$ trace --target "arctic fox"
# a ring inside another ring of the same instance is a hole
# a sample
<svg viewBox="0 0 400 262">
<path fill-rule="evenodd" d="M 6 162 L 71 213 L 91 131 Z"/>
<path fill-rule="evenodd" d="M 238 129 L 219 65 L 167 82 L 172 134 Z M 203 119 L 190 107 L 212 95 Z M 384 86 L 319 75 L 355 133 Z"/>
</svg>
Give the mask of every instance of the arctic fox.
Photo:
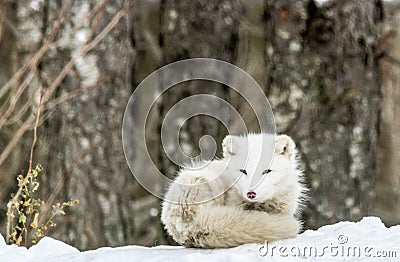
<svg viewBox="0 0 400 262">
<path fill-rule="evenodd" d="M 269 134 L 250 134 L 246 136 L 226 136 L 222 144 L 224 157 L 220 160 L 214 160 L 206 166 L 196 169 L 205 163 L 196 163 L 189 167 L 180 170 L 175 180 L 168 189 L 162 209 L 161 219 L 167 231 L 178 243 L 188 247 L 213 248 L 232 247 L 247 243 L 262 243 L 296 236 L 301 227 L 301 223 L 296 217 L 301 207 L 306 189 L 302 183 L 302 174 L 297 165 L 295 144 L 289 136 L 283 135 L 276 136 Z"/>
</svg>

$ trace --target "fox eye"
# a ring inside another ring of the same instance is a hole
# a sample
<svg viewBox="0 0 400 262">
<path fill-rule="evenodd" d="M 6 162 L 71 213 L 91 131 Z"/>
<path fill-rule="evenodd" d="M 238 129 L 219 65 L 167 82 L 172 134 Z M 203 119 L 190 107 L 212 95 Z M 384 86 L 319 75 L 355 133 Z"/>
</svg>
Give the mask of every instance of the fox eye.
<svg viewBox="0 0 400 262">
<path fill-rule="evenodd" d="M 244 169 L 240 169 L 239 171 L 244 174 L 247 175 L 247 171 Z"/>
<path fill-rule="evenodd" d="M 265 175 L 271 172 L 273 170 L 269 169 L 266 169 L 268 170 L 263 171 L 262 175 Z"/>
</svg>

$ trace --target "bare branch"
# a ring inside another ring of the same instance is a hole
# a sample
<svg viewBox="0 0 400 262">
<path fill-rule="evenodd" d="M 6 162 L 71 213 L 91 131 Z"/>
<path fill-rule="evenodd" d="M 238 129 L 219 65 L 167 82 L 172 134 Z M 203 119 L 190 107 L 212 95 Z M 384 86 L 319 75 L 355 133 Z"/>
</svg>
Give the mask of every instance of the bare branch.
<svg viewBox="0 0 400 262">
<path fill-rule="evenodd" d="M 71 1 L 65 1 L 55 26 L 52 32 L 46 39 L 42 47 L 27 64 L 17 71 L 14 75 L 0 91 L 0 99 L 9 90 L 12 85 L 18 82 L 28 69 L 31 70 L 21 85 L 17 88 L 18 96 L 16 99 L 11 101 L 8 109 L 0 120 L 0 129 L 6 122 L 17 123 L 21 123 L 20 127 L 0 155 L 0 166 L 3 164 L 24 134 L 34 126 L 35 120 L 33 113 L 24 120 L 21 119 L 28 108 L 25 105 L 15 113 L 15 105 L 17 101 L 33 76 L 38 65 L 44 55 L 48 50 L 61 44 L 61 39 L 53 42 L 56 34 L 65 18 L 65 16 Z M 50 102 L 50 99 L 57 88 L 69 73 L 79 57 L 85 56 L 91 50 L 101 42 L 113 29 L 126 14 L 133 4 L 135 0 L 129 0 L 114 16 L 108 24 L 103 29 L 100 33 L 95 36 L 93 40 L 88 39 L 86 43 L 72 55 L 71 59 L 65 65 L 57 76 L 52 82 L 48 88 L 44 89 L 42 100 L 45 109 L 51 109 L 57 105 L 89 90 L 90 88 L 74 91 L 67 95 Z M 103 0 L 96 5 L 94 9 L 77 24 L 72 30 L 75 31 L 82 25 L 84 20 L 89 19 L 98 13 L 104 7 L 107 0 Z M 46 113 L 45 120 L 51 113 L 51 111 Z M 15 114 L 10 121 L 6 121 L 11 118 L 11 112 Z M 39 120 L 39 125 L 43 122 Z M 72 32 L 70 31 L 67 34 Z"/>
</svg>

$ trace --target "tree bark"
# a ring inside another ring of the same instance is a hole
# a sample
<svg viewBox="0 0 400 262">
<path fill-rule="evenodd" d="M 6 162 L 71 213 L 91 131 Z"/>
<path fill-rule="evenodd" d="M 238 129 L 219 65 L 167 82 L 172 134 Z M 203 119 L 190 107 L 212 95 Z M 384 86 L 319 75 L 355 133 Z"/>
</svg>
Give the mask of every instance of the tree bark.
<svg viewBox="0 0 400 262">
<path fill-rule="evenodd" d="M 160 45 L 163 55 L 163 65 L 184 59 L 201 57 L 218 59 L 234 63 L 237 55 L 237 43 L 241 9 L 240 3 L 235 1 L 215 1 L 211 0 L 203 1 L 171 1 L 161 0 L 161 24 Z M 216 140 L 217 152 L 221 152 L 220 142 L 226 133 L 225 129 L 218 120 L 207 116 L 195 116 L 184 123 L 180 130 L 180 141 L 182 148 L 186 148 L 187 154 L 193 157 L 200 154 L 199 143 L 201 137 L 208 134 Z M 185 98 L 197 94 L 211 94 L 227 100 L 229 93 L 229 89 L 220 84 L 207 81 L 190 81 L 178 85 L 168 90 L 162 97 L 162 104 L 159 109 L 161 121 L 173 105 Z M 161 152 L 160 161 L 160 170 L 172 178 L 178 167 L 173 164 L 165 154 L 162 147 L 157 147 L 158 152 Z M 216 104 L 206 105 L 212 107 L 215 112 L 222 109 Z M 157 130 L 161 130 L 161 122 Z"/>
<path fill-rule="evenodd" d="M 306 228 L 316 228 L 322 225 L 343 220 L 356 220 L 370 213 L 374 196 L 374 188 L 376 169 L 376 148 L 378 129 L 380 95 L 379 86 L 379 72 L 374 54 L 374 49 L 378 39 L 378 25 L 381 21 L 381 1 L 360 2 L 356 1 L 336 1 L 323 6 L 318 6 L 312 1 L 267 1 L 265 10 L 266 28 L 266 49 L 265 57 L 267 65 L 268 84 L 266 92 L 274 110 L 278 131 L 292 136 L 297 143 L 307 182 L 311 189 L 304 216 Z"/>
<path fill-rule="evenodd" d="M 381 58 L 379 63 L 381 76 L 382 106 L 380 118 L 380 131 L 378 143 L 378 152 L 377 159 L 378 163 L 376 185 L 376 198 L 374 214 L 383 217 L 383 221 L 389 225 L 394 225 L 399 223 L 400 217 L 400 207 L 398 206 L 400 193 L 400 175 L 399 171 L 400 153 L 400 143 L 399 139 L 400 133 L 400 122 L 399 120 L 400 110 L 400 35 L 398 30 L 400 23 L 400 3 L 392 2 L 394 3 L 387 3 L 385 10 L 386 17 L 382 35 L 379 42 L 377 55 Z"/>
<path fill-rule="evenodd" d="M 0 86 L 3 86 L 13 74 L 14 69 L 13 57 L 15 57 L 16 51 L 13 47 L 16 40 L 16 16 L 17 6 L 15 3 L 7 2 L 2 2 L 0 5 L 0 79 Z M 0 193 L 0 200 L 5 199 L 9 194 L 14 182 L 14 173 L 18 172 L 19 167 L 14 164 L 20 156 L 27 152 L 22 146 L 17 148 L 10 160 L 5 162 L 0 178 L 0 185 L 2 185 L 2 189 Z M 16 127 L 7 127 L 4 131 L 0 133 L 0 148 L 4 148 L 12 136 L 16 131 Z M 6 108 L 5 106 L 9 97 L 7 96 L 0 98 L 0 116 L 3 115 Z M 0 214 L 1 219 L 6 214 Z"/>
</svg>

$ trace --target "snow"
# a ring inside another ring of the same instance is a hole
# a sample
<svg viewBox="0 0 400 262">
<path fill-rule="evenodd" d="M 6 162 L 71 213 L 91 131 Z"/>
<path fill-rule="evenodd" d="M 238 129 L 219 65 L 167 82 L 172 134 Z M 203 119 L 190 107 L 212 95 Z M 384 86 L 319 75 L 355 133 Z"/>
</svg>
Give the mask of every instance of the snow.
<svg viewBox="0 0 400 262">
<path fill-rule="evenodd" d="M 378 217 L 366 217 L 358 222 L 340 222 L 336 224 L 324 226 L 315 231 L 307 230 L 294 239 L 288 239 L 262 245 L 256 244 L 248 244 L 228 249 L 202 249 L 186 248 L 179 246 L 159 246 L 153 247 L 129 246 L 114 248 L 107 247 L 89 251 L 82 252 L 60 241 L 47 237 L 43 238 L 38 244 L 28 249 L 14 245 L 7 245 L 0 234 L 0 261 L 126 261 L 237 261 L 253 260 L 262 261 L 381 261 L 400 261 L 400 247 L 397 242 L 400 238 L 400 225 L 387 228 Z"/>
</svg>

